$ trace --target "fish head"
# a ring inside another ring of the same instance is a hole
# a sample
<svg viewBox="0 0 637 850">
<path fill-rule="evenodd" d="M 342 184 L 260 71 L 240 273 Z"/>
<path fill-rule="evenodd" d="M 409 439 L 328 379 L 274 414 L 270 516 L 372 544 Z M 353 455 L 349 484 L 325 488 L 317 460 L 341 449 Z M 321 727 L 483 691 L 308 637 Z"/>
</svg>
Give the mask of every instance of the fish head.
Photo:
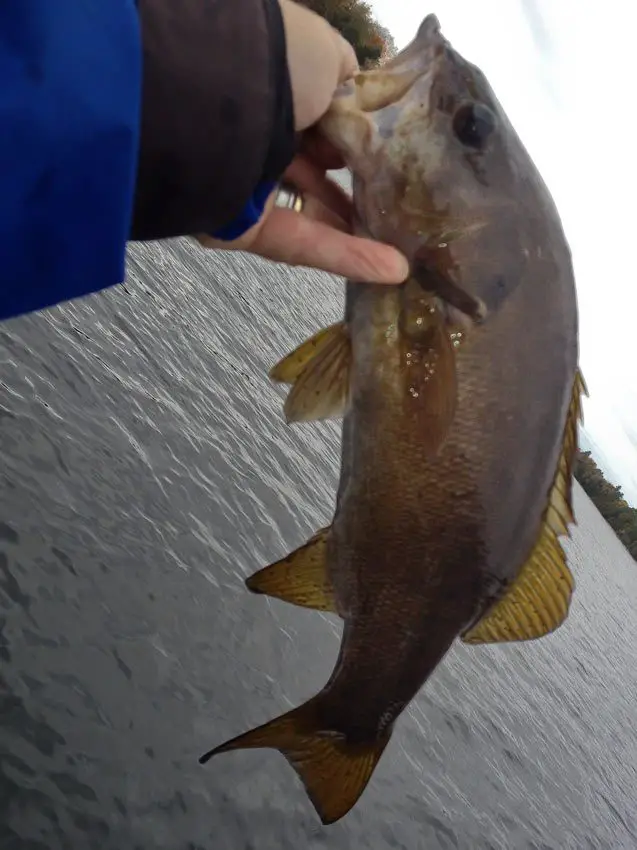
<svg viewBox="0 0 637 850">
<path fill-rule="evenodd" d="M 404 252 L 423 285 L 476 321 L 498 308 L 518 283 L 540 239 L 547 240 L 537 229 L 545 226 L 542 206 L 549 197 L 532 162 L 482 72 L 456 52 L 442 34 L 436 15 L 427 15 L 413 41 L 393 59 L 378 69 L 362 72 L 340 87 L 322 123 L 322 131 L 342 153 L 353 177 L 357 232 L 394 245 Z"/>
</svg>

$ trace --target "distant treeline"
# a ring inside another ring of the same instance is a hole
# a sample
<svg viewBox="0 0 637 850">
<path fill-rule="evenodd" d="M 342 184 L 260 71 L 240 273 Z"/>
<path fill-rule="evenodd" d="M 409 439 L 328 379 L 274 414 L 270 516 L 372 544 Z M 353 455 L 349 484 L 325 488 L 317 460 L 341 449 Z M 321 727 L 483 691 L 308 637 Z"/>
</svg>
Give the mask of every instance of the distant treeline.
<svg viewBox="0 0 637 850">
<path fill-rule="evenodd" d="M 605 477 L 591 456 L 590 451 L 579 451 L 575 469 L 575 477 L 635 560 L 637 560 L 637 510 L 627 503 L 620 487 L 611 484 Z"/>
<path fill-rule="evenodd" d="M 361 67 L 371 67 L 377 65 L 397 52 L 391 34 L 375 20 L 370 5 L 362 0 L 296 0 L 301 4 L 321 15 L 351 43 L 355 50 Z"/>
</svg>

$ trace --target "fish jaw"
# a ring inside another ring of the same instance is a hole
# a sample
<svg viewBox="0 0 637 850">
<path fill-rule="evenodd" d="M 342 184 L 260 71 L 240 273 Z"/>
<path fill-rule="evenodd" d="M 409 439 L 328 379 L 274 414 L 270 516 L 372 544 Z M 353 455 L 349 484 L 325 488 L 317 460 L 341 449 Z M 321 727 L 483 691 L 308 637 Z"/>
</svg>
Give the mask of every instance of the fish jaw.
<svg viewBox="0 0 637 850">
<path fill-rule="evenodd" d="M 340 89 L 321 123 L 322 131 L 342 153 L 352 173 L 356 232 L 396 246 L 408 259 L 414 276 L 427 278 L 427 286 L 450 306 L 480 322 L 493 313 L 512 295 L 546 235 L 543 222 L 532 215 L 539 198 L 547 205 L 546 188 L 482 72 L 458 54 L 443 37 L 436 17 L 426 18 L 416 38 L 390 62 L 376 70 L 362 72 Z"/>
<path fill-rule="evenodd" d="M 395 57 L 380 68 L 362 72 L 338 88 L 330 108 L 320 123 L 321 131 L 343 154 L 353 174 L 355 203 L 359 214 L 358 229 L 378 239 L 396 244 L 410 257 L 423 243 L 424 211 L 419 211 L 415 217 L 404 207 L 405 164 L 413 159 L 417 148 L 426 147 L 429 156 L 434 156 L 437 140 L 426 129 L 431 111 L 431 88 L 438 73 L 439 61 L 446 45 L 436 15 L 428 15 L 422 23 L 414 40 Z"/>
</svg>

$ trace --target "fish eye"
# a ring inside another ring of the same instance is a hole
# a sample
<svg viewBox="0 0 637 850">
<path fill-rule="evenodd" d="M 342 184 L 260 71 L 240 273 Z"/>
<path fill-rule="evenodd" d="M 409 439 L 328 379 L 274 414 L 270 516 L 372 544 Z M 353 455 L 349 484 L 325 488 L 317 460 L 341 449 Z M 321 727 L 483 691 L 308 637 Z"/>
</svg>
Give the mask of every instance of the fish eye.
<svg viewBox="0 0 637 850">
<path fill-rule="evenodd" d="M 460 142 L 465 146 L 479 150 L 483 149 L 489 137 L 495 129 L 496 121 L 494 113 L 485 105 L 478 103 L 468 103 L 459 107 L 453 117 L 453 131 Z"/>
</svg>

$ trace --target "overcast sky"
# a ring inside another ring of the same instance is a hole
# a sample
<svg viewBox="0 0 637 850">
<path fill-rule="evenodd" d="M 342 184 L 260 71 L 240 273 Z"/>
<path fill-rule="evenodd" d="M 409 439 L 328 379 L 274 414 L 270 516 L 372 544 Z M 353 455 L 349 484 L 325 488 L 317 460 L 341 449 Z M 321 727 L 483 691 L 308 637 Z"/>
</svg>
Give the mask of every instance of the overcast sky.
<svg viewBox="0 0 637 850">
<path fill-rule="evenodd" d="M 585 405 L 584 448 L 588 442 L 608 475 L 622 486 L 628 500 L 637 507 L 637 328 L 633 319 L 637 316 L 637 168 L 637 69 L 634 54 L 637 6 L 627 0 L 495 0 L 444 0 L 438 4 L 412 0 L 371 0 L 377 20 L 391 31 L 399 49 L 411 40 L 426 13 L 436 12 L 444 34 L 465 57 L 481 67 L 544 177 L 556 201 L 573 252 L 579 301 L 581 366 L 591 395 Z"/>
</svg>

